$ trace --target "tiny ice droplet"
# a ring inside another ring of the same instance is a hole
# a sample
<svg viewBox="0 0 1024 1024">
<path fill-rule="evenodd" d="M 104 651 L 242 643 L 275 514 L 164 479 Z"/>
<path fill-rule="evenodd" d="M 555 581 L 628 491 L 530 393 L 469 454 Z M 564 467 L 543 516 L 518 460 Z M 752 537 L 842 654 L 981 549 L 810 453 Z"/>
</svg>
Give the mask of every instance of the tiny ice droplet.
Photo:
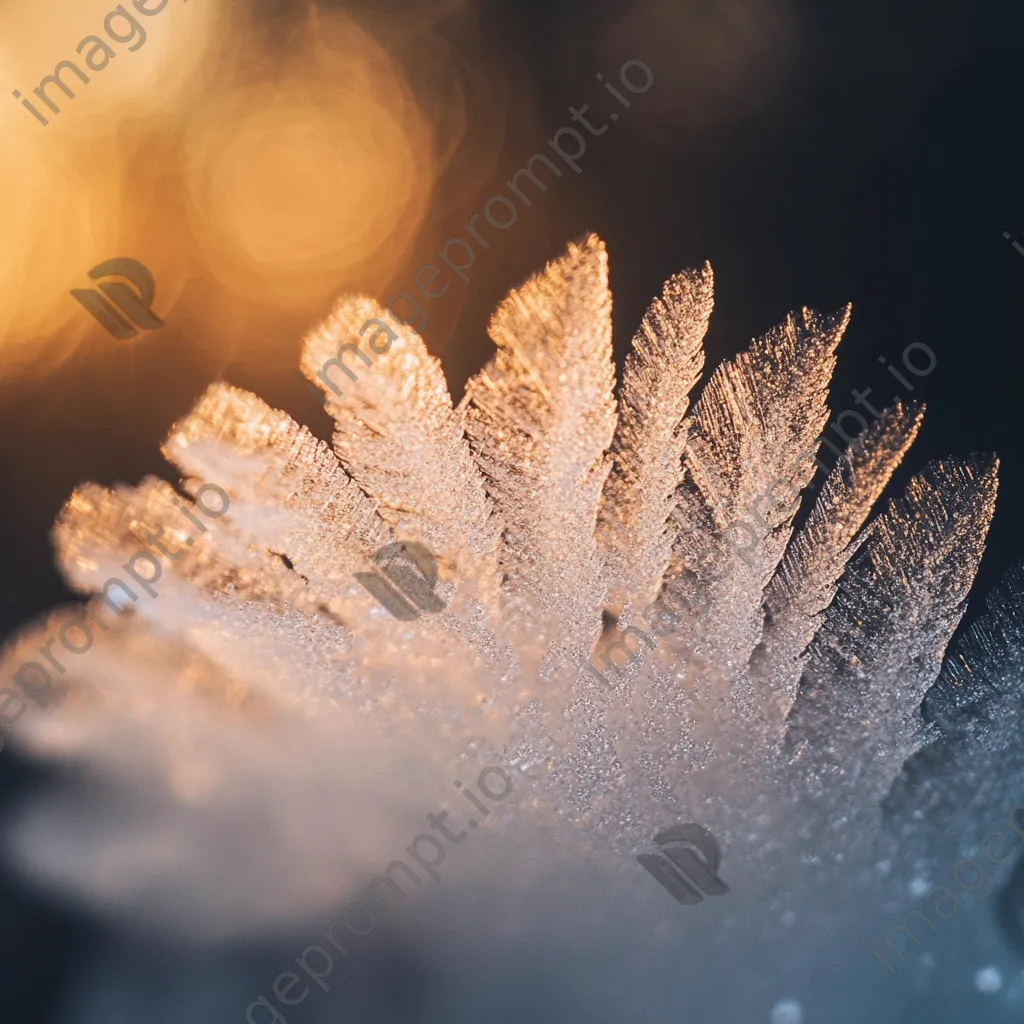
<svg viewBox="0 0 1024 1024">
<path fill-rule="evenodd" d="M 910 894 L 915 899 L 921 896 L 931 888 L 930 882 L 924 877 L 919 876 L 910 881 L 909 888 Z"/>
<path fill-rule="evenodd" d="M 803 1018 L 801 1004 L 795 1000 L 780 1000 L 772 1009 L 770 1018 L 771 1024 L 802 1024 Z"/>
<path fill-rule="evenodd" d="M 992 966 L 988 966 L 977 971 L 974 976 L 974 981 L 976 986 L 979 991 L 985 994 L 992 994 L 999 991 L 1002 987 L 1003 981 L 1000 970 Z"/>
</svg>

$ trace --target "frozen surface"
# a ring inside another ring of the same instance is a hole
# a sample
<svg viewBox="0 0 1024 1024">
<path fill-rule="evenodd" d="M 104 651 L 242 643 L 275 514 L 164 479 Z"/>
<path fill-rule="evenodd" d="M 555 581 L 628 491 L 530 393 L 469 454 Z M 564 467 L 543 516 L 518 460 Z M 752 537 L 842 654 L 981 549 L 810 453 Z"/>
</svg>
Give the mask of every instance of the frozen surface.
<svg viewBox="0 0 1024 1024">
<path fill-rule="evenodd" d="M 1021 797 L 1021 574 L 1012 573 L 958 653 L 945 654 L 979 562 L 996 497 L 996 460 L 982 456 L 930 463 L 874 521 L 870 511 L 915 438 L 923 412 L 895 406 L 872 423 L 814 496 L 809 489 L 836 351 L 850 315 L 795 314 L 714 373 L 691 411 L 712 304 L 711 267 L 673 276 L 642 322 L 616 402 L 606 249 L 591 235 L 509 295 L 491 320 L 497 350 L 454 409 L 439 365 L 408 326 L 359 336 L 364 323 L 387 314 L 368 298 L 345 299 L 307 339 L 302 364 L 337 422 L 333 450 L 254 395 L 217 383 L 170 433 L 164 451 L 180 472 L 182 492 L 154 479 L 110 492 L 86 483 L 69 500 L 54 531 L 61 567 L 76 589 L 95 595 L 142 550 L 161 564 L 154 596 L 90 601 L 95 643 L 79 656 L 62 650 L 46 711 L 32 705 L 7 732 L 30 757 L 80 766 L 80 784 L 46 792 L 17 811 L 9 852 L 32 877 L 76 895 L 138 934 L 177 950 L 135 969 L 131 946 L 99 952 L 69 1021 L 231 1021 L 366 882 L 406 848 L 430 812 L 470 813 L 454 784 L 496 764 L 513 779 L 513 792 L 450 857 L 443 886 L 416 891 L 369 962 L 413 959 L 432 981 L 388 1020 L 511 1020 L 848 1022 L 1020 1015 L 1024 986 L 988 903 L 974 895 L 900 960 L 882 942 Z M 633 860 L 664 827 L 699 822 L 719 839 L 729 894 L 687 908 L 675 903 Z M 354 578 L 393 539 L 421 541 L 437 556 L 444 611 L 405 623 L 390 616 Z M 65 609 L 7 645 L 5 674 L 18 672 L 80 610 Z M 585 662 L 630 625 L 633 660 L 604 687 Z M 340 997 L 317 993 L 288 1021 L 336 1021 Z M 203 516 L 182 494 L 199 495 L 212 483 L 231 499 L 224 514 Z M 317 373 L 345 345 L 359 343 L 365 358 L 345 355 L 357 376 Z M 123 979 L 151 969 L 160 979 L 137 989 Z M 273 945 L 277 959 L 241 951 L 254 942 Z M 800 501 L 814 502 L 805 525 L 793 532 Z M 364 977 L 355 999 L 384 999 Z M 660 594 L 675 611 L 663 618 L 648 607 Z M 163 525 L 164 556 L 150 540 Z"/>
</svg>

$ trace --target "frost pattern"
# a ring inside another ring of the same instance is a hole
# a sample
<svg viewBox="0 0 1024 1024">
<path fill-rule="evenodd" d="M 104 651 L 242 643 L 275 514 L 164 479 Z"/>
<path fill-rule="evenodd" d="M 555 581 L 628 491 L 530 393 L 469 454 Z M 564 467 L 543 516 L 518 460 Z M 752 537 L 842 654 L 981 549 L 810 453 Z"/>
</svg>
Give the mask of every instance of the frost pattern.
<svg viewBox="0 0 1024 1024">
<path fill-rule="evenodd" d="M 393 854 L 412 811 L 439 804 L 433 779 L 489 759 L 516 774 L 515 808 L 491 817 L 489 826 L 516 814 L 567 845 L 620 865 L 669 822 L 698 821 L 719 837 L 732 872 L 764 895 L 802 884 L 785 872 L 799 858 L 827 880 L 856 860 L 855 884 L 869 886 L 874 861 L 892 842 L 851 826 L 875 820 L 890 789 L 936 811 L 942 775 L 956 759 L 989 771 L 994 750 L 1019 749 L 1021 580 L 1013 575 L 931 691 L 981 556 L 996 497 L 996 461 L 980 456 L 930 464 L 874 522 L 868 515 L 916 436 L 923 411 L 896 405 L 867 430 L 829 475 L 802 528 L 793 531 L 829 415 L 825 396 L 849 315 L 795 314 L 713 374 L 690 412 L 713 302 L 710 266 L 671 277 L 636 333 L 616 409 L 605 245 L 590 235 L 510 294 L 490 321 L 497 350 L 454 409 L 438 362 L 411 328 L 382 329 L 354 356 L 360 324 L 387 314 L 368 298 L 345 299 L 307 339 L 301 363 L 336 422 L 333 450 L 252 394 L 216 383 L 172 430 L 164 448 L 189 494 L 210 480 L 230 494 L 230 510 L 193 539 L 171 486 L 155 479 L 112 491 L 85 484 L 71 497 L 54 531 L 62 570 L 79 591 L 97 594 L 161 523 L 179 553 L 164 562 L 158 597 L 119 612 L 97 599 L 89 607 L 106 632 L 56 680 L 65 702 L 20 718 L 11 739 L 33 757 L 85 764 L 96 785 L 75 797 L 43 795 L 26 809 L 14 842 L 34 872 L 108 906 L 190 932 L 215 935 L 298 917 L 343 896 Z M 394 538 L 420 541 L 439 556 L 445 612 L 397 622 L 353 578 Z M 677 630 L 649 640 L 608 691 L 583 666 L 595 647 L 632 623 L 650 629 L 644 610 L 659 594 L 679 609 Z M 31 629 L 7 646 L 7 675 L 36 653 L 60 617 Z M 344 356 L 359 373 L 320 376 L 325 362 Z M 348 831 L 329 807 L 377 824 Z M 748 532 L 742 558 L 729 540 L 741 520 Z M 261 884 L 284 859 L 290 866 L 270 888 Z"/>
</svg>

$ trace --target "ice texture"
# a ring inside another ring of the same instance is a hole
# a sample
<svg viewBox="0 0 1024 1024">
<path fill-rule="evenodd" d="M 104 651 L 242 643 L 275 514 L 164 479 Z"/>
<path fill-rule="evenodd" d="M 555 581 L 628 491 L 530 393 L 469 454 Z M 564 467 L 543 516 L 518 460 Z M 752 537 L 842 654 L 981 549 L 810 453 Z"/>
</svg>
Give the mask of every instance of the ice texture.
<svg viewBox="0 0 1024 1024">
<path fill-rule="evenodd" d="M 1014 800 L 1021 781 L 1022 572 L 1012 574 L 955 653 L 942 662 L 978 566 L 996 499 L 996 460 L 979 455 L 930 463 L 874 521 L 869 515 L 919 431 L 923 410 L 894 405 L 856 440 L 814 495 L 810 485 L 838 346 L 851 316 L 800 311 L 713 373 L 691 411 L 712 307 L 711 266 L 672 276 L 637 331 L 616 402 L 607 251 L 589 235 L 507 296 L 490 321 L 496 352 L 454 408 L 439 364 L 416 334 L 368 298 L 345 298 L 306 339 L 301 364 L 337 423 L 332 448 L 252 394 L 217 382 L 170 432 L 163 451 L 180 472 L 180 490 L 155 479 L 109 491 L 86 483 L 71 496 L 54 531 L 60 567 L 76 590 L 95 595 L 165 525 L 158 597 L 88 603 L 97 634 L 91 651 L 61 655 L 50 708 L 32 707 L 5 731 L 27 757 L 79 766 L 88 785 L 45 792 L 20 809 L 8 845 L 27 872 L 140 925 L 214 939 L 283 927 L 343 900 L 404 849 L 429 809 L 468 813 L 451 780 L 498 763 L 514 777 L 514 797 L 480 824 L 478 850 L 504 831 L 517 850 L 466 860 L 467 883 L 479 896 L 488 869 L 501 874 L 507 929 L 520 892 L 541 893 L 554 856 L 584 857 L 595 877 L 639 886 L 634 854 L 670 823 L 700 822 L 721 842 L 732 904 L 707 951 L 750 964 L 798 925 L 803 935 L 790 964 L 753 968 L 741 985 L 701 960 L 679 968 L 707 1012 L 732 1020 L 744 985 L 757 997 L 759 1019 L 847 1020 L 813 1013 L 817 943 L 836 992 L 848 957 L 889 981 L 859 938 L 913 901 L 911 878 L 932 878 Z M 354 578 L 392 540 L 418 540 L 437 556 L 446 610 L 408 622 L 391 617 Z M 644 919 L 669 963 L 676 906 L 651 884 L 620 920 Z M 636 657 L 604 687 L 585 665 L 596 649 L 634 623 Z M 9 676 L 81 609 L 66 609 L 8 642 L 3 671 Z M 225 490 L 231 505 L 199 534 L 181 512 L 205 481 Z M 653 635 L 648 605 L 661 595 L 677 609 L 675 628 Z M 453 933 L 484 933 L 449 907 Z M 615 954 L 647 969 L 647 945 Z M 731 541 L 745 522 L 742 556 Z M 810 514 L 793 532 L 802 501 Z"/>
</svg>

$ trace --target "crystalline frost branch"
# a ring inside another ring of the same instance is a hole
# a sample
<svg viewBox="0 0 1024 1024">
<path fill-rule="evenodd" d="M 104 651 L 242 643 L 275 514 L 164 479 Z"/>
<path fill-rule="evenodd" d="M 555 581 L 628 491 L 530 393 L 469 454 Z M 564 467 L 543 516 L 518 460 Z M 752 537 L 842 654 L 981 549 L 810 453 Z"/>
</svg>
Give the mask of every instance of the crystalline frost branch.
<svg viewBox="0 0 1024 1024">
<path fill-rule="evenodd" d="M 29 815 L 20 853 L 40 870 L 107 903 L 175 917 L 170 893 L 203 894 L 201 916 L 287 917 L 286 896 L 300 906 L 343 893 L 352 878 L 324 854 L 323 803 L 284 800 L 290 784 L 325 789 L 314 768 L 333 756 L 338 806 L 393 787 L 399 766 L 419 783 L 434 768 L 487 751 L 517 771 L 522 811 L 604 836 L 621 852 L 691 807 L 734 852 L 757 837 L 734 826 L 750 800 L 797 793 L 797 800 L 852 802 L 870 816 L 930 734 L 919 712 L 963 609 L 995 505 L 996 463 L 981 456 L 932 464 L 872 523 L 870 511 L 915 438 L 923 413 L 896 405 L 874 424 L 831 472 L 803 527 L 793 530 L 828 414 L 827 391 L 850 310 L 829 318 L 804 309 L 713 373 L 690 411 L 712 308 L 712 268 L 685 271 L 668 280 L 634 337 L 616 406 L 607 254 L 601 240 L 588 235 L 503 300 L 489 325 L 497 350 L 454 409 L 440 366 L 411 327 L 388 327 L 384 310 L 367 298 L 344 299 L 306 339 L 301 366 L 321 388 L 336 425 L 333 450 L 252 394 L 216 383 L 172 430 L 163 451 L 183 473 L 183 493 L 214 480 L 230 497 L 230 509 L 199 538 L 189 535 L 178 512 L 182 496 L 160 480 L 111 491 L 85 484 L 70 499 L 55 530 L 60 565 L 76 590 L 97 594 L 158 524 L 173 522 L 157 598 L 126 609 L 90 604 L 107 626 L 93 653 L 68 657 L 57 688 L 70 699 L 14 724 L 12 739 L 39 759 L 75 758 L 147 812 L 135 821 L 137 859 L 123 876 L 89 871 L 118 849 L 118 831 L 88 828 L 90 797 L 70 815 L 44 800 Z M 378 549 L 395 538 L 421 542 L 440 559 L 447 610 L 398 623 L 354 579 Z M 198 836 L 255 834 L 269 819 L 285 830 L 294 885 L 255 905 L 242 896 L 279 850 L 249 869 L 220 858 L 167 858 L 154 853 L 154 835 Z M 632 689 L 609 694 L 582 668 L 610 622 L 632 622 L 661 593 L 692 612 L 627 674 Z M 935 716 L 962 746 L 980 745 L 956 710 L 985 700 L 970 653 L 942 673 Z M 8 676 L 43 643 L 53 620 L 25 631 L 5 651 Z M 997 625 L 971 635 L 983 658 L 1002 656 Z M 380 326 L 361 350 L 358 327 L 374 317 Z M 1020 703 L 1012 680 L 1004 680 L 997 699 Z M 54 861 L 53 837 L 78 856 Z M 731 544 L 743 522 L 743 558 Z M 154 898 L 137 901 L 139 878 Z"/>
</svg>

